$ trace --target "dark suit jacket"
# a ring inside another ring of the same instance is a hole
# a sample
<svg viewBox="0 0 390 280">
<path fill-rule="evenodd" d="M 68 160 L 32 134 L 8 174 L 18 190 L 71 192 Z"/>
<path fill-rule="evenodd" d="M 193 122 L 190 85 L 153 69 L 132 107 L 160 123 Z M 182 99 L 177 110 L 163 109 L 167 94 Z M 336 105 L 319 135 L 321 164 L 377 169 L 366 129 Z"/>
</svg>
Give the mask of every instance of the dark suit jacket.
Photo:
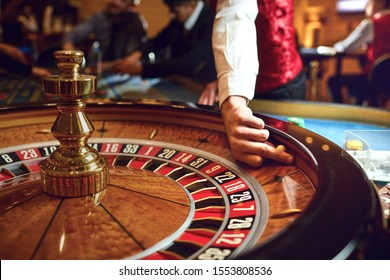
<svg viewBox="0 0 390 280">
<path fill-rule="evenodd" d="M 184 32 L 183 24 L 174 20 L 169 23 L 161 32 L 144 44 L 141 48 L 145 58 L 143 65 L 143 72 L 142 76 L 145 78 L 162 77 L 174 74 L 184 76 L 204 84 L 212 81 L 216 79 L 216 73 L 211 41 L 213 25 L 214 15 L 209 6 L 205 4 L 194 27 L 189 32 Z M 147 57 L 152 51 L 156 56 L 156 62 L 148 61 Z"/>
<path fill-rule="evenodd" d="M 103 52 L 103 61 L 111 61 L 123 58 L 131 53 L 140 46 L 141 42 L 146 36 L 143 19 L 138 13 L 132 12 L 127 13 L 127 15 L 122 17 L 121 20 L 116 23 L 110 19 L 108 15 L 104 10 L 93 15 L 83 22 L 78 25 L 71 31 L 64 35 L 63 41 L 70 42 L 76 45 L 88 39 L 89 35 L 92 34 L 96 35 L 96 40 L 100 42 L 101 51 Z"/>
</svg>

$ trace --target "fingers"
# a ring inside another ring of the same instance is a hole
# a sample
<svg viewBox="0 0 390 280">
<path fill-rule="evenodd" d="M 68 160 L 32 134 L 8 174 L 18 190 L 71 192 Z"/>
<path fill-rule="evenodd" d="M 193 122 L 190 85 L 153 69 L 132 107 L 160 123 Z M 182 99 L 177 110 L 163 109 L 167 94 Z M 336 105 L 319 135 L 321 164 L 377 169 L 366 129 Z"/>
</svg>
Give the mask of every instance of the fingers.
<svg viewBox="0 0 390 280">
<path fill-rule="evenodd" d="M 268 130 L 266 129 L 255 129 L 250 127 L 242 126 L 240 127 L 236 127 L 234 131 L 232 132 L 232 136 L 237 138 L 238 139 L 242 139 L 250 141 L 259 142 L 264 142 L 268 139 L 270 134 Z"/>
<path fill-rule="evenodd" d="M 252 115 L 246 116 L 242 113 L 239 118 L 235 119 L 225 119 L 225 126 L 227 130 L 228 135 L 231 140 L 237 139 L 238 141 L 243 140 L 247 140 L 257 142 L 264 142 L 268 139 L 269 135 L 269 131 L 264 128 L 265 125 L 263 120 Z"/>
<path fill-rule="evenodd" d="M 214 104 L 218 98 L 218 93 L 217 88 L 213 83 L 209 83 L 211 84 L 208 84 L 202 93 L 198 101 L 198 104 L 203 105 L 214 106 Z"/>
<path fill-rule="evenodd" d="M 267 158 L 281 162 L 287 164 L 292 164 L 294 161 L 294 157 L 290 154 L 285 151 L 285 146 L 275 148 L 270 142 L 261 143 L 257 142 L 257 143 L 249 141 L 241 141 L 241 143 L 237 143 L 232 145 L 233 156 L 237 159 L 250 165 L 254 167 L 259 167 L 264 164 Z"/>
<path fill-rule="evenodd" d="M 214 100 L 210 98 L 210 95 L 206 93 L 207 94 L 202 94 L 199 99 L 198 102 L 198 104 L 203 105 L 213 106 L 214 104 Z"/>
<path fill-rule="evenodd" d="M 231 96 L 224 101 L 221 107 L 221 111 L 225 126 L 226 131 L 233 155 L 237 159 L 255 167 L 259 166 L 264 163 L 264 158 L 268 158 L 288 164 L 292 164 L 294 160 L 293 156 L 266 143 L 269 136 L 269 131 L 265 128 L 265 124 L 263 120 L 255 116 L 250 108 L 246 106 L 246 100 L 239 96 Z"/>
<path fill-rule="evenodd" d="M 127 68 L 126 65 L 127 63 L 124 61 L 118 61 L 114 63 L 113 62 L 111 69 L 113 72 L 118 73 L 123 73 L 121 74 L 126 73 L 123 71 Z"/>
<path fill-rule="evenodd" d="M 114 62 L 103 62 L 102 65 L 102 70 L 104 71 L 108 71 L 112 69 Z"/>
<path fill-rule="evenodd" d="M 253 167 L 260 167 L 266 162 L 266 158 L 258 155 L 247 153 L 233 153 L 233 155 L 236 159 L 249 165 Z"/>
<path fill-rule="evenodd" d="M 37 78 L 42 78 L 47 77 L 51 75 L 51 72 L 44 68 L 37 67 L 33 67 L 32 70 L 32 76 L 36 77 Z"/>
<path fill-rule="evenodd" d="M 114 73 L 125 74 L 134 75 L 138 75 L 142 74 L 143 70 L 143 67 L 141 62 L 140 61 L 134 62 L 136 63 L 125 61 L 127 60 L 122 60 L 115 62 L 112 66 L 112 70 Z"/>
<path fill-rule="evenodd" d="M 225 115 L 224 118 L 229 123 L 226 125 L 229 125 L 233 127 L 244 127 L 256 129 L 263 129 L 265 125 L 264 121 L 260 118 L 254 116 L 250 108 L 246 107 L 242 108 L 238 108 L 233 112 Z"/>
<path fill-rule="evenodd" d="M 262 146 L 259 150 L 260 157 L 261 156 L 268 158 L 287 164 L 292 164 L 294 161 L 294 157 L 290 154 L 284 151 L 277 148 L 267 145 L 262 145 Z"/>
</svg>

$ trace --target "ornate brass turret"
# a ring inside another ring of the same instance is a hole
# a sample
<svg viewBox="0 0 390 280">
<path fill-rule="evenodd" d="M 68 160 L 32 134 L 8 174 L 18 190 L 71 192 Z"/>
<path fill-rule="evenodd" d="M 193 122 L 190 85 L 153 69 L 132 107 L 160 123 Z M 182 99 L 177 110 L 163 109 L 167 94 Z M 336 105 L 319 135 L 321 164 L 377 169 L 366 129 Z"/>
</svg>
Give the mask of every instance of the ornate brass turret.
<svg viewBox="0 0 390 280">
<path fill-rule="evenodd" d="M 88 75 L 81 75 L 79 72 L 83 59 L 83 52 L 79 51 L 66 51 L 58 51 L 54 53 L 57 65 L 60 71 L 59 75 L 52 76 L 44 80 L 44 92 L 48 94 L 58 95 L 60 100 L 57 106 L 59 113 L 53 125 L 52 130 L 53 135 L 60 143 L 59 148 L 55 151 L 45 160 L 41 164 L 41 177 L 43 190 L 47 193 L 57 196 L 66 197 L 82 196 L 97 193 L 106 189 L 108 182 L 108 164 L 106 159 L 102 156 L 93 148 L 86 143 L 93 133 L 94 127 L 87 117 L 83 112 L 86 106 L 82 97 L 95 91 L 96 85 L 96 77 Z"/>
</svg>

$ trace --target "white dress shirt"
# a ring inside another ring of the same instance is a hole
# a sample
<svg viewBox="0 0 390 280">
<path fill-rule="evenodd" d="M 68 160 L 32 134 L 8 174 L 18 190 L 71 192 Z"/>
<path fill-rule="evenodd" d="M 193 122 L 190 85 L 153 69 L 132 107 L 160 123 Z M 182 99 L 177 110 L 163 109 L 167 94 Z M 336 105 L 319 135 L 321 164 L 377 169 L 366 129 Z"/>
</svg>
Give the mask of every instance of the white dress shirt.
<svg viewBox="0 0 390 280">
<path fill-rule="evenodd" d="M 373 41 L 374 37 L 374 25 L 371 19 L 364 19 L 350 34 L 348 37 L 343 40 L 336 43 L 333 47 L 338 52 L 345 52 L 357 50 L 357 49 L 366 47 L 367 44 Z"/>
<path fill-rule="evenodd" d="M 213 46 L 216 66 L 218 74 L 219 84 L 219 98 L 220 106 L 229 96 L 236 95 L 243 96 L 250 100 L 254 97 L 256 78 L 258 73 L 259 65 L 257 53 L 257 42 L 256 27 L 254 22 L 258 13 L 257 0 L 219 0 L 218 2 L 213 35 Z"/>
<path fill-rule="evenodd" d="M 197 1 L 197 3 L 196 7 L 190 17 L 184 22 L 184 26 L 185 30 L 191 30 L 195 24 L 198 19 L 201 12 L 204 6 L 204 2 L 200 1 Z"/>
</svg>

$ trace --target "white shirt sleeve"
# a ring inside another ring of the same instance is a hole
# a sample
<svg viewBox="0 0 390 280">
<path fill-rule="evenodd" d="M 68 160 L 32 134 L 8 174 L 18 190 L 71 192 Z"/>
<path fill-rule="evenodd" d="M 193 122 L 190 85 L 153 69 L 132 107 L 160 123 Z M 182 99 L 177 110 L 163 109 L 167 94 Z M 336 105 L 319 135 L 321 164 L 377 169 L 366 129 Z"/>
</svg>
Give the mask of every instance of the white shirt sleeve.
<svg viewBox="0 0 390 280">
<path fill-rule="evenodd" d="M 374 38 L 374 30 L 373 23 L 371 19 L 364 19 L 350 34 L 348 37 L 343 40 L 336 43 L 334 47 L 337 52 L 342 52 L 353 51 L 363 47 L 368 43 L 372 42 Z"/>
<path fill-rule="evenodd" d="M 257 56 L 257 39 L 255 21 L 258 11 L 257 0 L 218 0 L 216 17 L 214 22 L 213 43 L 213 47 L 219 82 L 219 99 L 220 105 L 231 95 L 245 96 L 249 101 L 253 98 L 255 89 L 256 79 L 258 72 L 259 64 Z"/>
</svg>

